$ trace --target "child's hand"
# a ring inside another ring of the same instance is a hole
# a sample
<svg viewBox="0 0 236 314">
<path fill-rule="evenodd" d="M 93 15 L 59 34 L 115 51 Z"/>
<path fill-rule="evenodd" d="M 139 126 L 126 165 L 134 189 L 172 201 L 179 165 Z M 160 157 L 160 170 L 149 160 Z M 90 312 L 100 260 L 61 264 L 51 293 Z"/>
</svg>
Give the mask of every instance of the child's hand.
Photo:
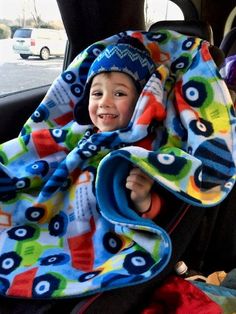
<svg viewBox="0 0 236 314">
<path fill-rule="evenodd" d="M 130 196 L 132 201 L 133 201 L 135 208 L 138 212 L 143 213 L 148 210 L 151 204 L 151 189 L 154 182 L 155 181 L 151 178 L 141 170 L 138 168 L 134 168 L 130 171 L 129 175 L 126 180 L 126 188 L 130 190 L 131 190 L 131 192 Z"/>
</svg>

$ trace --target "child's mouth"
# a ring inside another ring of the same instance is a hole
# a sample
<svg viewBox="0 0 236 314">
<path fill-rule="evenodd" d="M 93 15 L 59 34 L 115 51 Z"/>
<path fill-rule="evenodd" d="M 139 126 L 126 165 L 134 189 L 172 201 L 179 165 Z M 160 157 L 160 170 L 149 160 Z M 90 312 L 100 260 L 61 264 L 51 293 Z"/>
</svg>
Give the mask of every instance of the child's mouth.
<svg viewBox="0 0 236 314">
<path fill-rule="evenodd" d="M 99 116 L 98 114 L 99 118 L 104 119 L 108 119 L 106 120 L 110 119 L 113 119 L 117 117 L 117 115 L 113 114 L 99 114 Z"/>
</svg>

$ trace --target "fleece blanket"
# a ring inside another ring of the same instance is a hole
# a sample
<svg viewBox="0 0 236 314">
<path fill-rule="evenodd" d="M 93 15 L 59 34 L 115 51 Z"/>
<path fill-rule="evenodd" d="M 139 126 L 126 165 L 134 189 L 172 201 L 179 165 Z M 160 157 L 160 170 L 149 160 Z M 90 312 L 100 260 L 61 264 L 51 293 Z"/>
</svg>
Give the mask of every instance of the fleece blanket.
<svg viewBox="0 0 236 314">
<path fill-rule="evenodd" d="M 219 285 L 208 284 L 204 282 L 192 281 L 191 282 L 191 283 L 204 292 L 209 298 L 220 306 L 222 310 L 222 313 L 227 314 L 231 314 L 235 313 L 236 305 L 236 290 L 234 289 L 229 288 L 225 286 Z"/>
<path fill-rule="evenodd" d="M 64 72 L 55 80 L 42 102 L 23 127 L 19 137 L 0 145 L 0 291 L 1 295 L 29 298 L 57 298 L 81 296 L 145 282 L 164 271 L 171 257 L 171 243 L 168 233 L 155 222 L 141 217 L 133 210 L 124 183 L 131 166 L 136 165 L 152 177 L 157 184 L 185 202 L 199 206 L 212 206 L 222 201 L 232 188 L 235 178 L 235 117 L 229 92 L 208 51 L 208 42 L 171 31 L 165 30 L 159 32 L 129 31 L 120 33 L 95 43 L 80 53 Z M 117 42 L 119 38 L 126 35 L 139 38 L 149 51 L 156 64 L 156 71 L 144 87 L 136 105 L 131 121 L 126 129 L 109 132 L 96 133 L 91 125 L 80 125 L 74 120 L 73 109 L 82 96 L 88 70 L 91 63 L 107 45 Z"/>
</svg>

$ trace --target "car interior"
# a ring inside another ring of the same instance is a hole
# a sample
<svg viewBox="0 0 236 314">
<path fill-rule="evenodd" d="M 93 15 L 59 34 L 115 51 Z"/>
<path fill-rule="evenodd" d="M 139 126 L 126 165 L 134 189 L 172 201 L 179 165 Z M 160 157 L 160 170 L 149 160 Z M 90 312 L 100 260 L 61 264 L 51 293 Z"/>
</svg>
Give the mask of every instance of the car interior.
<svg viewBox="0 0 236 314">
<path fill-rule="evenodd" d="M 234 187 L 227 197 L 218 205 L 206 208 L 189 205 L 174 198 L 169 201 L 174 207 L 178 207 L 177 213 L 168 229 L 172 243 L 172 256 L 165 270 L 156 278 L 144 283 L 95 294 L 80 298 L 56 298 L 48 300 L 37 300 L 0 297 L 0 314 L 19 314 L 24 313 L 47 314 L 55 312 L 69 314 L 93 314 L 160 313 L 166 312 L 142 312 L 147 304 L 147 300 L 156 288 L 160 286 L 173 271 L 177 262 L 183 260 L 188 266 L 199 274 L 206 276 L 217 271 L 229 272 L 236 267 L 236 229 L 234 223 L 236 219 L 235 203 L 236 195 L 236 190 Z M 171 0 L 183 10 L 184 20 L 169 20 L 157 21 L 146 29 L 144 14 L 144 0 L 117 0 L 113 1 L 107 0 L 57 0 L 62 19 L 68 38 L 62 72 L 66 69 L 81 51 L 93 43 L 115 34 L 129 30 L 143 30 L 151 32 L 167 29 L 206 40 L 211 44 L 209 50 L 219 70 L 224 63 L 226 57 L 236 55 L 236 15 L 230 29 L 224 34 L 224 28 L 228 16 L 235 6 L 235 0 L 216 1 L 206 0 Z M 0 110 L 4 115 L 1 120 L 0 131 L 0 141 L 3 143 L 17 137 L 23 125 L 38 106 L 51 86 L 43 86 L 36 88 L 11 94 L 0 98 Z M 204 313 L 190 311 L 189 313 Z"/>
</svg>

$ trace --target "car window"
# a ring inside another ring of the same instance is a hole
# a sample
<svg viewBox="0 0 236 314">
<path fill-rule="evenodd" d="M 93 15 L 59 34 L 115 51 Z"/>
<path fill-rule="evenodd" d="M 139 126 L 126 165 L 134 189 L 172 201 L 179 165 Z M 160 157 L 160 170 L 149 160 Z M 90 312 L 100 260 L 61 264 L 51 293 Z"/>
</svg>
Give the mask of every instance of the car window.
<svg viewBox="0 0 236 314">
<path fill-rule="evenodd" d="M 59 75 L 63 68 L 64 55 L 67 39 L 56 0 L 29 0 L 25 1 L 13 0 L 0 0 L 0 97 L 13 93 L 51 84 L 55 78 Z M 148 29 L 151 24 L 159 20 L 172 19 L 183 19 L 183 14 L 180 8 L 174 2 L 167 0 L 145 0 L 145 13 L 146 28 Z"/>
<path fill-rule="evenodd" d="M 154 23 L 161 20 L 184 20 L 184 15 L 181 9 L 178 5 L 173 2 L 169 0 L 145 0 L 145 3 L 144 8 L 146 29 L 150 29 L 148 28 Z"/>
<path fill-rule="evenodd" d="M 30 38 L 31 36 L 32 30 L 30 29 L 17 29 L 13 35 L 13 38 Z"/>
<path fill-rule="evenodd" d="M 59 75 L 63 68 L 63 63 L 65 50 L 67 39 L 56 0 L 29 0 L 25 1 L 13 0 L 0 0 L 0 97 L 6 95 L 16 92 L 30 89 L 51 84 L 55 78 Z"/>
</svg>

